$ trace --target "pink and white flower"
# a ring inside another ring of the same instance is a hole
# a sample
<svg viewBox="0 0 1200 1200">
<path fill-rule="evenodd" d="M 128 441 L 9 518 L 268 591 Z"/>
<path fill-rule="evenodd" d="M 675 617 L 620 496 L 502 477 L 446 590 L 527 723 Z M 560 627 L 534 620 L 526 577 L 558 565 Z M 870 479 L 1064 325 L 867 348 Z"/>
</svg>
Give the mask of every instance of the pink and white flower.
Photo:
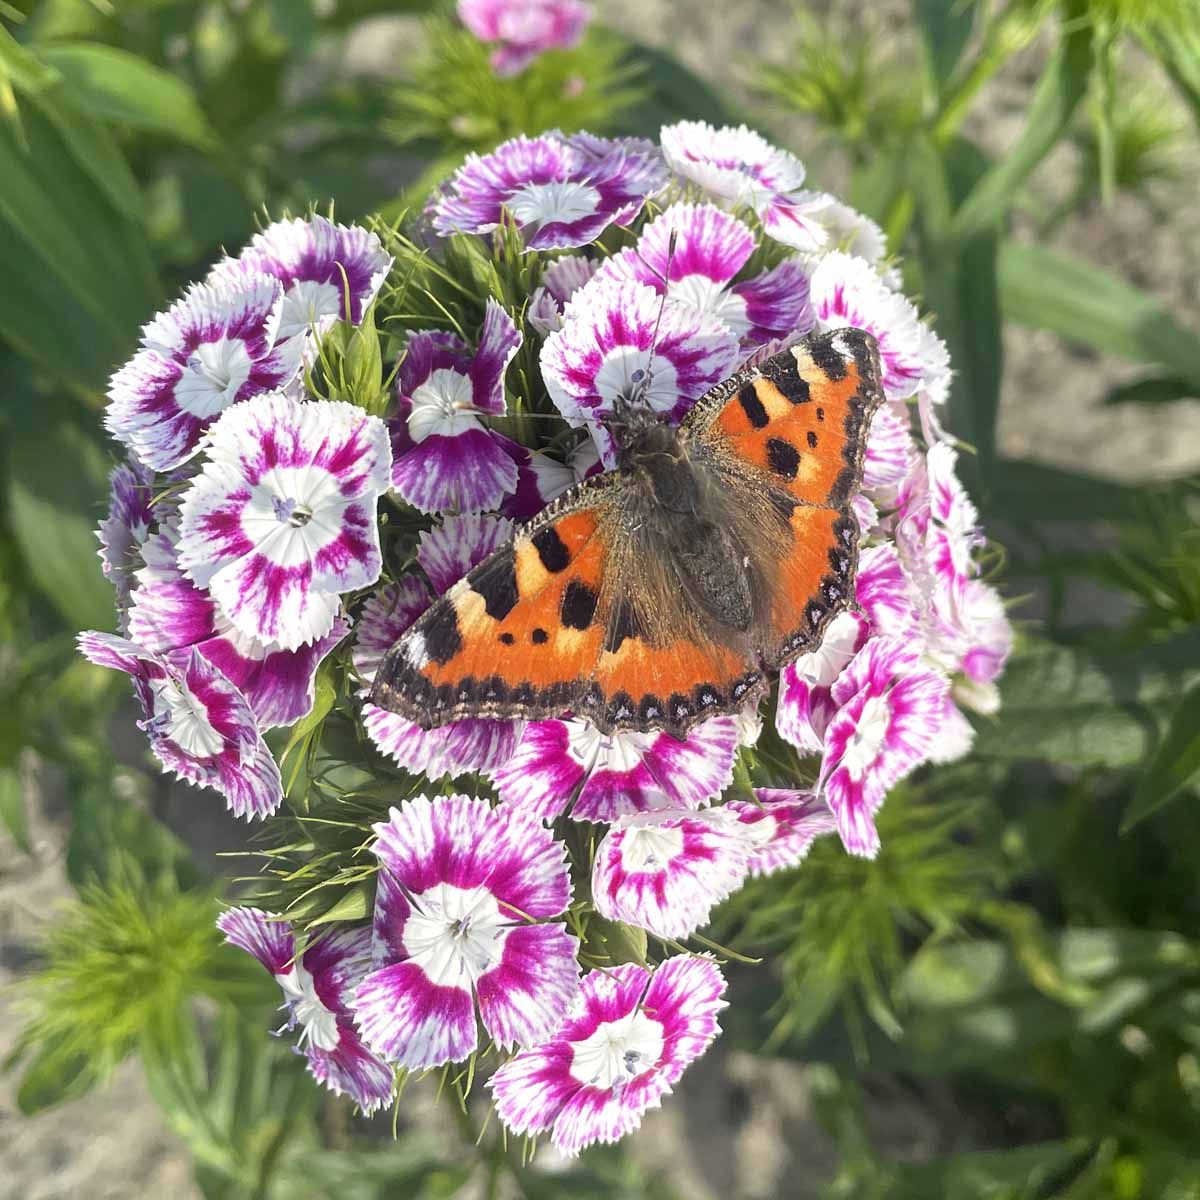
<svg viewBox="0 0 1200 1200">
<path fill-rule="evenodd" d="M 562 847 L 538 821 L 507 807 L 492 809 L 485 800 L 458 795 L 414 798 L 373 828 L 378 835 L 374 850 L 380 864 L 374 921 L 373 970 L 357 987 L 352 1005 L 364 1042 L 387 1061 L 412 1070 L 465 1059 L 477 1048 L 477 1016 L 493 1042 L 502 1048 L 535 1044 L 554 1032 L 579 994 L 578 942 L 557 918 L 570 902 L 571 890 Z"/>
<path fill-rule="evenodd" d="M 866 260 L 836 250 L 822 257 L 813 272 L 810 284 L 811 303 L 820 329 L 827 330 L 849 326 L 870 332 L 878 339 L 884 392 L 890 400 L 905 400 L 923 389 L 944 394 L 949 388 L 950 369 L 947 347 L 919 317 L 916 307 L 902 294 L 892 289 Z"/>
<path fill-rule="evenodd" d="M 146 719 L 139 726 L 147 733 L 154 754 L 169 773 L 192 784 L 213 788 L 226 798 L 228 808 L 237 816 L 252 819 L 273 813 L 282 801 L 282 785 L 279 770 L 267 747 L 244 697 L 217 668 L 193 649 L 178 669 L 159 655 L 151 654 L 127 639 L 96 632 L 84 632 L 79 639 L 79 649 L 93 664 L 129 674 Z"/>
<path fill-rule="evenodd" d="M 767 234 L 779 242 L 806 251 L 819 250 L 829 237 L 816 214 L 829 200 L 825 195 L 804 190 L 805 171 L 802 163 L 790 153 L 774 146 L 746 126 L 716 128 L 702 121 L 685 121 L 662 128 L 660 137 L 663 154 L 675 174 L 731 206 L 744 206 L 755 210 Z"/>
<path fill-rule="evenodd" d="M 708 958 L 676 956 L 660 964 L 653 972 L 633 963 L 591 972 L 583 979 L 582 992 L 565 1023 L 548 1042 L 518 1054 L 500 1067 L 488 1082 L 501 1122 L 514 1135 L 535 1135 L 549 1130 L 553 1144 L 562 1154 L 573 1157 L 589 1144 L 615 1142 L 637 1128 L 647 1110 L 658 1107 L 691 1062 L 701 1056 L 720 1032 L 716 1016 L 724 1006 L 725 981 L 717 965 Z"/>
<path fill-rule="evenodd" d="M 806 856 L 816 838 L 837 831 L 836 819 L 826 805 L 812 792 L 762 788 L 754 790 L 758 802 L 730 801 L 724 807 L 736 814 L 742 825 L 742 834 L 750 843 L 748 871 L 751 876 L 763 876 L 798 865 Z"/>
<path fill-rule="evenodd" d="M 567 305 L 562 328 L 550 334 L 543 346 L 540 359 L 543 376 L 552 400 L 571 426 L 587 426 L 598 445 L 606 465 L 614 465 L 612 436 L 600 422 L 611 415 L 617 399 L 640 403 L 679 419 L 705 391 L 728 376 L 739 358 L 739 341 L 729 327 L 715 317 L 681 305 L 663 307 L 655 289 L 634 280 L 595 280 L 578 291 Z"/>
<path fill-rule="evenodd" d="M 389 419 L 393 449 L 392 486 L 409 503 L 424 512 L 495 509 L 518 485 L 518 468 L 501 439 L 482 424 L 480 417 L 505 414 L 504 376 L 522 341 L 512 317 L 489 297 L 479 345 L 474 355 L 454 333 L 420 332 L 410 335 L 397 378 L 398 402 Z"/>
<path fill-rule="evenodd" d="M 519 227 L 529 250 L 570 249 L 593 241 L 611 224 L 626 225 L 640 212 L 647 198 L 660 191 L 667 179 L 659 150 L 642 139 L 606 139 L 583 135 L 568 137 L 553 131 L 536 138 L 516 137 L 486 156 L 470 155 L 432 206 L 433 227 L 438 234 L 495 232 L 507 215 Z"/>
<path fill-rule="evenodd" d="M 665 733 L 623 732 L 605 735 L 588 722 L 576 719 L 529 722 L 516 749 L 490 773 L 502 800 L 544 820 L 554 820 L 569 808 L 573 819 L 607 823 L 626 815 L 649 811 L 700 808 L 719 795 L 732 780 L 738 745 L 738 728 L 735 718 L 719 716 L 695 726 L 682 742 Z"/>
<path fill-rule="evenodd" d="M 235 282 L 256 275 L 277 279 L 283 288 L 283 300 L 276 337 L 281 343 L 312 331 L 319 334 L 340 318 L 358 325 L 374 301 L 393 261 L 375 234 L 361 227 L 341 225 L 315 214 L 306 219 L 296 218 L 274 222 L 254 237 L 237 258 L 225 258 L 211 271 L 208 283 Z"/>
<path fill-rule="evenodd" d="M 430 604 L 434 596 L 421 581 L 410 575 L 397 584 L 387 584 L 367 601 L 356 625 L 353 663 L 363 683 L 358 694 L 364 699 L 363 721 L 366 731 L 379 750 L 409 772 L 425 774 L 429 779 L 492 768 L 509 760 L 521 738 L 521 721 L 468 718 L 427 731 L 412 721 L 366 701 L 384 655 L 407 628 Z M 500 518 L 472 514 L 445 518 L 441 526 L 422 535 L 417 557 L 434 588 L 444 592 L 495 549 L 511 534 L 511 523 Z"/>
<path fill-rule="evenodd" d="M 296 376 L 300 365 L 300 345 L 277 342 L 285 299 L 280 281 L 266 276 L 250 275 L 226 283 L 193 285 L 181 300 L 143 327 L 141 350 L 111 378 L 105 424 L 114 437 L 130 446 L 144 465 L 160 472 L 176 467 L 197 451 L 203 434 L 221 413 L 235 403 L 285 387 Z"/>
<path fill-rule="evenodd" d="M 302 403 L 276 393 L 241 404 L 222 416 L 209 434 L 208 462 L 182 498 L 178 562 L 194 585 L 209 592 L 236 631 L 290 651 L 328 636 L 338 618 L 340 594 L 372 584 L 382 568 L 376 512 L 377 498 L 389 488 L 391 457 L 387 430 L 383 422 L 346 403 L 318 401 Z"/>
<path fill-rule="evenodd" d="M 849 853 L 874 858 L 880 845 L 873 818 L 891 787 L 923 762 L 939 757 L 939 742 L 955 714 L 949 701 L 949 684 L 944 676 L 921 664 L 917 647 L 888 638 L 871 637 L 832 685 L 832 700 L 837 709 L 825 728 L 819 791 L 834 814 L 843 844 Z M 951 731 L 956 747 L 962 732 L 957 727 Z"/>
<path fill-rule="evenodd" d="M 131 580 L 142 545 L 148 537 L 154 518 L 151 508 L 154 474 L 134 459 L 116 466 L 109 475 L 110 497 L 108 514 L 96 531 L 100 546 L 99 554 L 103 572 L 114 587 L 117 612 L 123 621 L 129 603 Z"/>
<path fill-rule="evenodd" d="M 336 927 L 321 932 L 297 955 L 292 926 L 275 914 L 239 906 L 222 913 L 216 923 L 228 943 L 252 955 L 272 974 L 282 991 L 288 1016 L 287 1029 L 300 1029 L 297 1049 L 305 1056 L 312 1077 L 337 1095 L 347 1095 L 366 1115 L 375 1111 L 391 1098 L 394 1079 L 392 1069 L 366 1049 L 356 1031 L 348 1004 L 355 985 L 370 968 L 371 932 L 366 928 Z"/>
<path fill-rule="evenodd" d="M 542 281 L 531 297 L 525 317 L 542 337 L 561 327 L 563 306 L 579 289 L 591 279 L 599 264 L 579 255 L 565 255 L 556 260 L 547 267 L 542 276 Z"/>
<path fill-rule="evenodd" d="M 750 847 L 735 813 L 722 807 L 696 812 L 651 812 L 625 817 L 615 822 L 596 849 L 592 875 L 593 904 L 600 915 L 643 929 L 662 938 L 685 938 L 708 922 L 713 907 L 741 887 L 748 871 Z"/>
<path fill-rule="evenodd" d="M 869 628 L 866 618 L 855 612 L 844 612 L 835 617 L 826 629 L 820 645 L 816 650 L 801 656 L 781 670 L 776 711 L 776 727 L 781 736 L 803 753 L 819 753 L 823 747 L 825 730 L 836 709 L 832 696 L 832 686 L 867 639 Z"/>
<path fill-rule="evenodd" d="M 491 64 L 498 77 L 517 75 L 540 55 L 550 50 L 571 48 L 579 42 L 591 17 L 591 7 L 582 0 L 458 0 L 457 10 L 460 21 L 481 41 L 499 43 L 491 55 Z"/>
<path fill-rule="evenodd" d="M 541 511 L 546 505 L 576 482 L 576 473 L 571 467 L 539 451 L 530 449 L 498 434 L 492 434 L 517 466 L 517 483 L 511 494 L 505 497 L 499 507 L 500 514 L 515 521 L 526 521 Z"/>
<path fill-rule="evenodd" d="M 596 272 L 595 279 L 631 279 L 655 289 L 661 295 L 665 289 L 669 302 L 719 320 L 745 344 L 752 345 L 805 333 L 814 323 L 808 300 L 808 277 L 800 262 L 791 258 L 749 280 L 734 282 L 756 247 L 754 232 L 734 216 L 710 204 L 699 205 L 680 203 L 672 205 L 646 226 L 636 246 L 621 251 L 604 261 Z"/>
<path fill-rule="evenodd" d="M 130 637 L 145 649 L 160 654 L 178 665 L 185 662 L 193 648 L 223 673 L 243 694 L 260 728 L 292 724 L 313 709 L 316 668 L 348 632 L 349 625 L 339 616 L 326 636 L 291 650 L 238 632 L 210 595 L 193 585 L 179 565 L 177 552 L 178 530 L 175 521 L 163 521 L 142 547 L 144 565 L 136 573 L 137 582 L 128 619 Z"/>
</svg>

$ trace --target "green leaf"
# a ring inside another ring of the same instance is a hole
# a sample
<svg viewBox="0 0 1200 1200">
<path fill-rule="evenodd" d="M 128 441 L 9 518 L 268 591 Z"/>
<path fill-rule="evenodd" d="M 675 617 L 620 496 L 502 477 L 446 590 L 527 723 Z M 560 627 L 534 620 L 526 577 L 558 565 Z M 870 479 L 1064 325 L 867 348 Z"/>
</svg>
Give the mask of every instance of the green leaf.
<svg viewBox="0 0 1200 1200">
<path fill-rule="evenodd" d="M 1028 326 L 1050 330 L 1067 339 L 1140 362 L 1160 364 L 1179 377 L 1200 384 L 1200 333 L 1180 323 L 1160 301 L 1116 275 L 1058 250 L 1006 241 L 1001 247 L 998 261 L 1000 298 L 1005 318 Z"/>
<path fill-rule="evenodd" d="M 1047 643 L 1035 643 L 1012 660 L 1000 682 L 1004 717 L 980 725 L 974 746 L 980 756 L 1012 760 L 1044 759 L 1061 766 L 1133 767 L 1144 760 L 1169 716 L 1182 687 L 1200 675 L 1200 635 L 1189 633 L 1139 652 L 1101 654 Z"/>
<path fill-rule="evenodd" d="M 107 491 L 107 458 L 90 432 L 61 406 L 46 401 L 11 413 L 5 471 L 10 527 L 23 556 L 28 576 L 72 629 L 108 629 L 113 623 L 113 591 L 102 573 L 94 533 Z"/>
<path fill-rule="evenodd" d="M 953 234 L 952 211 L 987 167 L 983 154 L 972 144 L 958 139 L 941 152 L 927 141 L 917 148 L 920 164 L 913 178 L 917 190 L 919 247 L 925 302 L 934 314 L 936 331 L 946 342 L 957 371 L 950 390 L 948 425 L 978 452 L 972 468 L 964 459 L 965 468 L 977 471 L 990 484 L 994 464 L 996 419 L 1003 368 L 1000 309 L 997 288 L 997 234 L 987 227 L 964 237 Z"/>
<path fill-rule="evenodd" d="M 27 853 L 31 853 L 28 818 L 21 776 L 19 770 L 14 767 L 0 766 L 0 820 L 18 846 Z"/>
<path fill-rule="evenodd" d="M 154 66 L 141 57 L 115 47 L 85 42 L 66 42 L 38 46 L 38 56 L 64 78 L 71 98 L 95 118 L 168 135 L 203 149 L 215 148 L 216 138 L 191 88 L 177 76 Z"/>
<path fill-rule="evenodd" d="M 941 94 L 959 63 L 974 26 L 976 7 L 956 0 L 912 0 L 913 17 L 920 37 L 935 93 Z"/>
<path fill-rule="evenodd" d="M 1137 790 L 1122 822 L 1121 832 L 1125 833 L 1165 804 L 1200 776 L 1200 682 L 1186 692 L 1172 714 L 1167 732 L 1141 777 Z"/>
<path fill-rule="evenodd" d="M 980 499 L 987 517 L 1019 523 L 1068 521 L 1073 522 L 1108 520 L 1143 521 L 1163 489 L 1156 486 L 1140 487 L 1027 460 L 1000 459 L 995 470 L 992 491 Z"/>
<path fill-rule="evenodd" d="M 1067 0 L 1059 42 L 1029 102 L 1025 126 L 1016 141 L 979 180 L 954 217 L 953 235 L 964 239 L 989 228 L 998 228 L 1013 207 L 1018 193 L 1031 174 L 1068 131 L 1076 111 L 1087 92 L 1093 60 L 1094 23 L 1085 18 L 1083 0 Z"/>
<path fill-rule="evenodd" d="M 1158 24 L 1146 38 L 1147 45 L 1172 81 L 1181 97 L 1191 110 L 1194 120 L 1200 129 L 1200 30 L 1184 27 L 1175 27 L 1165 22 Z"/>
<path fill-rule="evenodd" d="M 106 130 L 61 101 L 56 90 L 44 89 L 21 99 L 21 137 L 8 122 L 0 123 L 0 269 L 7 283 L 0 291 L 0 334 L 56 375 L 81 388 L 99 392 L 108 374 L 136 342 L 138 327 L 156 307 L 161 294 L 145 236 L 129 212 L 142 206 L 139 194 L 122 197 L 121 172 L 129 173 Z"/>
<path fill-rule="evenodd" d="M 86 1057 L 55 1044 L 47 1044 L 40 1049 L 30 1064 L 24 1069 L 17 1093 L 17 1106 L 24 1116 L 29 1117 L 64 1102 L 82 1097 L 97 1084 L 98 1079 Z"/>
<path fill-rule="evenodd" d="M 349 890 L 326 911 L 306 921 L 309 927 L 340 921 L 360 921 L 366 918 L 372 910 L 374 898 L 373 889 L 367 885 L 362 885 Z M 314 893 L 313 899 L 319 901 L 323 893 Z"/>
<path fill-rule="evenodd" d="M 1154 375 L 1111 388 L 1104 397 L 1104 403 L 1109 405 L 1125 403 L 1148 404 L 1164 404 L 1179 400 L 1200 398 L 1200 381 L 1168 375 Z"/>
<path fill-rule="evenodd" d="M 889 1181 L 887 1196 L 892 1200 L 943 1200 L 946 1196 L 959 1200 L 1039 1200 L 1043 1197 L 1065 1195 L 1063 1190 L 1091 1160 L 1092 1154 L 1088 1142 L 1049 1142 L 1000 1150 L 964 1152 L 918 1164 L 899 1166 Z"/>
</svg>

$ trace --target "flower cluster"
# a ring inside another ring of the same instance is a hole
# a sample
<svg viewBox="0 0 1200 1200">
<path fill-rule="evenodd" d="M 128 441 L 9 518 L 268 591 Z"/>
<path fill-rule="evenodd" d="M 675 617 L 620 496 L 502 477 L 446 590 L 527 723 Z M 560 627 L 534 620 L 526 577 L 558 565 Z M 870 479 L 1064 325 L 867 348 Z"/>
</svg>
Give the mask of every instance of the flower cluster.
<svg viewBox="0 0 1200 1200">
<path fill-rule="evenodd" d="M 872 857 L 881 850 L 874 819 L 890 788 L 921 765 L 961 757 L 973 737 L 964 709 L 991 713 L 1012 636 L 1000 598 L 980 574 L 985 542 L 941 417 L 952 379 L 946 347 L 904 295 L 878 226 L 828 195 L 805 189 L 802 163 L 750 131 L 685 122 L 663 130 L 659 143 L 550 132 L 471 157 L 434 197 L 413 238 L 385 249 L 372 235 L 315 219 L 274 225 L 146 328 L 142 350 L 114 377 L 108 426 L 131 453 L 114 474 L 112 511 L 101 528 L 102 560 L 117 589 L 120 636 L 85 634 L 84 653 L 133 677 L 154 752 L 170 771 L 223 792 L 236 813 L 268 814 L 281 803 L 280 777 L 261 730 L 295 722 L 312 708 L 314 671 L 330 655 L 342 671 L 337 711 L 362 737 L 327 756 L 372 781 L 343 812 L 323 789 L 333 825 L 360 825 L 374 856 L 371 926 L 289 924 L 289 917 L 236 908 L 221 919 L 227 938 L 257 956 L 278 980 L 315 1076 L 369 1112 L 391 1097 L 393 1072 L 435 1069 L 494 1046 L 503 1062 L 487 1082 L 502 1122 L 517 1135 L 547 1133 L 564 1154 L 629 1133 L 716 1036 L 725 983 L 718 962 L 684 945 L 748 879 L 798 866 L 818 837 L 837 836 L 848 853 Z M 860 533 L 854 602 L 828 625 L 820 644 L 783 669 L 771 705 L 708 717 L 681 739 L 664 732 L 605 733 L 575 712 L 527 721 L 476 715 L 430 730 L 369 700 L 384 654 L 429 606 L 573 483 L 615 464 L 613 407 L 631 398 L 676 422 L 715 384 L 816 331 L 867 330 L 879 345 L 884 399 L 866 436 L 862 483 L 852 502 Z M 308 393 L 330 324 L 367 321 L 377 299 L 397 340 L 393 393 L 383 418 Z M 474 278 L 434 299 L 445 320 L 423 319 L 380 284 L 403 247 L 417 247 L 398 276 L 421 272 L 427 289 L 474 253 Z M 463 18 L 512 49 L 522 37 L 498 15 L 516 6 L 462 4 Z M 766 721 L 795 754 L 785 771 L 754 751 Z M 366 869 L 360 856 L 344 866 L 357 887 Z M 463 302 L 488 277 L 493 294 Z M 363 797 L 380 799 L 364 823 Z"/>
</svg>

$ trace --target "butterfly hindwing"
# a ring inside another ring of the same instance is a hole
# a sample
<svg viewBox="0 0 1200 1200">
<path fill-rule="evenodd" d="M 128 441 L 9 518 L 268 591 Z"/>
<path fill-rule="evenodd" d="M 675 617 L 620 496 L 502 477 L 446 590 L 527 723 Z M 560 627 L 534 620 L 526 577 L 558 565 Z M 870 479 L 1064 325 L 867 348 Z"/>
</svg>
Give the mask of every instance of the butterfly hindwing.
<svg viewBox="0 0 1200 1200">
<path fill-rule="evenodd" d="M 604 730 L 660 728 L 682 733 L 704 715 L 739 706 L 763 681 L 741 653 L 693 637 L 682 620 L 672 635 L 671 614 L 637 615 L 636 603 L 645 604 L 645 592 L 629 574 L 637 556 L 615 552 L 625 524 L 613 476 L 603 476 L 580 486 L 538 517 L 510 544 L 486 559 L 431 606 L 390 649 L 376 676 L 371 701 L 431 729 L 467 717 L 544 719 L 575 711 Z"/>
</svg>

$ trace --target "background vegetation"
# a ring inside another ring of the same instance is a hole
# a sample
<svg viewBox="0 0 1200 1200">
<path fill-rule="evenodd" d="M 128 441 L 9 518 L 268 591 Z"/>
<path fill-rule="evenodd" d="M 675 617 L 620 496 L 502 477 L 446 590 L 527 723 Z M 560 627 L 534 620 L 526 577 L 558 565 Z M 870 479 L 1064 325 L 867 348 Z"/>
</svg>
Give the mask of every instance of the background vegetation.
<svg viewBox="0 0 1200 1200">
<path fill-rule="evenodd" d="M 426 5 L 388 1 L 0 0 L 0 815 L 15 847 L 31 852 L 28 798 L 34 785 L 59 791 L 70 811 L 65 866 L 78 901 L 50 923 L 20 1002 L 26 1023 L 10 1061 L 19 1107 L 30 1119 L 103 1083 L 118 1063 L 136 1054 L 164 1118 L 190 1150 L 206 1197 L 454 1196 L 472 1179 L 490 1195 L 651 1197 L 676 1193 L 629 1152 L 588 1154 L 577 1171 L 549 1176 L 513 1161 L 475 1118 L 447 1104 L 434 1143 L 407 1122 L 355 1123 L 269 1038 L 274 985 L 219 945 L 211 914 L 237 863 L 216 871 L 199 798 L 184 841 L 160 817 L 181 812 L 142 753 L 121 745 L 123 682 L 76 660 L 74 631 L 112 623 L 93 538 L 112 458 L 98 421 L 107 376 L 134 346 L 140 324 L 226 247 L 242 245 L 263 215 L 336 202 L 339 219 L 398 212 L 472 149 L 549 126 L 646 133 L 683 116 L 804 132 L 790 148 L 847 173 L 846 198 L 881 222 L 958 367 L 949 426 L 977 450 L 967 469 L 987 527 L 1008 553 L 997 571 L 1023 629 L 997 720 L 982 725 L 972 759 L 922 776 L 890 797 L 881 819 L 885 853 L 869 864 L 820 845 L 802 870 L 743 891 L 723 912 L 721 938 L 780 967 L 736 970 L 727 1041 L 749 1053 L 798 1059 L 839 1161 L 822 1188 L 828 1197 L 1065 1197 L 1076 1200 L 1200 1197 L 1200 806 L 1200 584 L 1199 477 L 1120 481 L 1001 456 L 996 434 L 1007 328 L 1048 331 L 1073 353 L 1094 349 L 1138 365 L 1130 380 L 1095 396 L 1096 404 L 1160 407 L 1200 395 L 1198 314 L 1177 311 L 1098 262 L 1050 248 L 1056 231 L 1081 211 L 1127 199 L 1170 207 L 1194 201 L 1178 181 L 1200 146 L 1200 16 L 1190 0 L 913 0 L 901 28 L 877 29 L 841 11 L 788 16 L 786 66 L 740 64 L 744 109 L 665 55 L 595 26 L 579 49 L 546 56 L 516 80 L 494 80 L 483 48 Z M 940 1150 L 917 1161 L 874 1135 L 868 1113 L 881 1087 L 945 1126 Z M 383 74 L 355 72 L 345 49 L 375 15 L 408 10 L 430 21 Z M 1026 67 L 1020 128 L 1001 156 L 986 151 L 984 98 L 1014 64 Z M 1068 350 L 1048 358 L 1039 404 L 1053 405 Z"/>
</svg>

